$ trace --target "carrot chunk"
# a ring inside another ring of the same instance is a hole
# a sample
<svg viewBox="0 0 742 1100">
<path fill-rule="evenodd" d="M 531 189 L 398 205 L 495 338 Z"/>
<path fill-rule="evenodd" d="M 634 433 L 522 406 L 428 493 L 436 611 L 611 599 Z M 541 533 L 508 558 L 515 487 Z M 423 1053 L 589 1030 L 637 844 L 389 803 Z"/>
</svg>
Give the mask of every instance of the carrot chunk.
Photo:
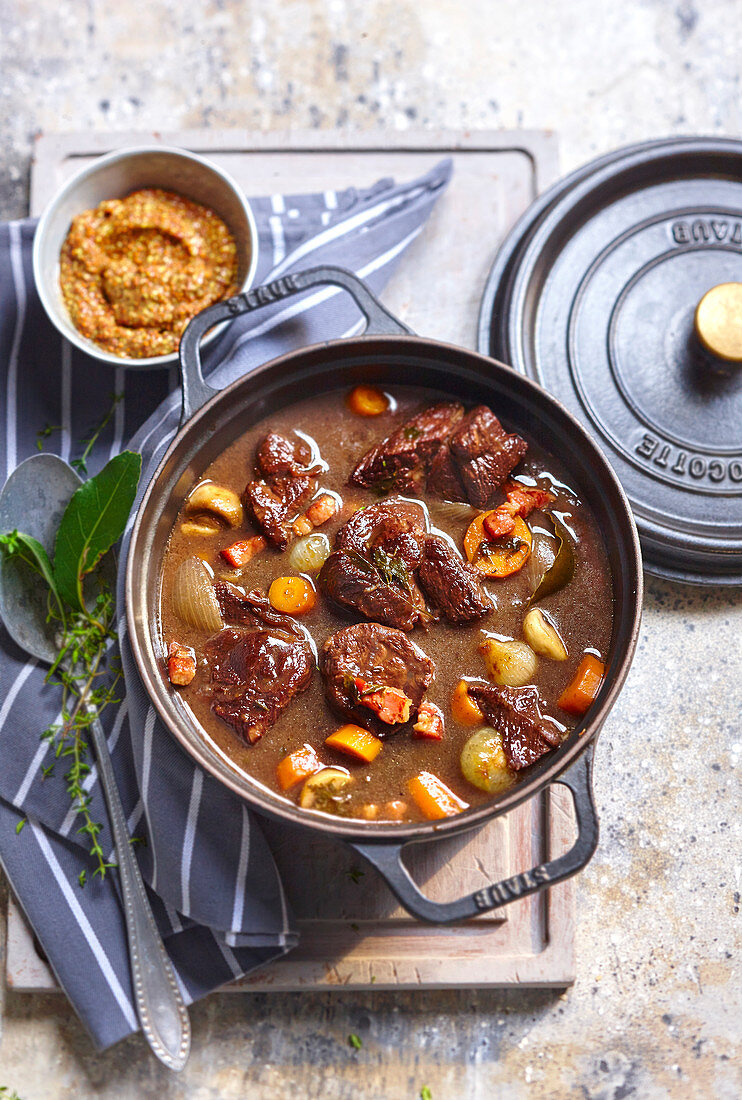
<svg viewBox="0 0 742 1100">
<path fill-rule="evenodd" d="M 461 679 L 452 693 L 451 706 L 451 712 L 455 721 L 465 726 L 483 725 L 485 721 L 483 713 L 478 705 L 469 695 L 469 686 L 468 681 Z"/>
<path fill-rule="evenodd" d="M 399 689 L 387 686 L 371 687 L 361 677 L 355 677 L 354 682 L 359 695 L 359 702 L 373 711 L 383 721 L 388 724 L 404 724 L 409 720 L 412 701 L 406 694 Z"/>
<path fill-rule="evenodd" d="M 325 744 L 329 747 L 369 763 L 373 761 L 382 750 L 382 741 L 366 730 L 359 726 L 352 724 L 346 724 L 325 739 Z"/>
<path fill-rule="evenodd" d="M 254 556 L 262 551 L 267 545 L 265 538 L 261 536 L 254 536 L 246 540 L 240 541 L 220 551 L 221 556 L 234 568 L 241 568 L 251 560 Z"/>
<path fill-rule="evenodd" d="M 309 777 L 322 768 L 322 764 L 314 748 L 306 742 L 301 748 L 288 755 L 279 762 L 276 768 L 277 781 L 282 790 L 286 790 Z"/>
<path fill-rule="evenodd" d="M 469 804 L 462 800 L 441 781 L 437 776 L 429 772 L 423 772 L 409 781 L 408 786 L 411 795 L 416 804 L 425 817 L 432 820 L 448 817 L 467 809 Z"/>
<path fill-rule="evenodd" d="M 347 404 L 351 411 L 360 416 L 367 417 L 379 416 L 388 410 L 390 403 L 388 397 L 381 391 L 373 387 L 360 385 L 354 388 L 347 397 Z"/>
<path fill-rule="evenodd" d="M 558 706 L 563 710 L 574 715 L 583 715 L 588 709 L 596 697 L 605 674 L 605 665 L 593 654 L 585 653 L 572 680 L 562 693 L 557 702 Z"/>
<path fill-rule="evenodd" d="M 174 641 L 169 644 L 168 655 L 168 676 L 171 683 L 177 686 L 186 686 L 192 682 L 196 673 L 196 656 L 193 648 Z"/>
<path fill-rule="evenodd" d="M 277 578 L 271 583 L 268 594 L 270 602 L 274 609 L 280 612 L 294 616 L 306 614 L 313 609 L 316 603 L 316 593 L 311 583 L 303 577 L 297 576 L 286 576 Z"/>
<path fill-rule="evenodd" d="M 413 736 L 419 739 L 442 740 L 444 732 L 444 717 L 440 709 L 434 704 L 424 700 L 419 706 L 417 720 L 413 727 Z"/>
</svg>

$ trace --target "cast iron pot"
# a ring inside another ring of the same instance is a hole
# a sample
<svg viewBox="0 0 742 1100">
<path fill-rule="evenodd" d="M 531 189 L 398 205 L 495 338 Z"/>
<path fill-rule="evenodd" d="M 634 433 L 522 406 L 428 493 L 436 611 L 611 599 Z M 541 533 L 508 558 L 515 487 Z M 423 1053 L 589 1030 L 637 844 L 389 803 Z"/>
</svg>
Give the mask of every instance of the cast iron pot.
<svg viewBox="0 0 742 1100">
<path fill-rule="evenodd" d="M 127 614 L 132 647 L 141 677 L 159 715 L 183 748 L 202 766 L 262 814 L 347 842 L 380 872 L 404 908 L 423 920 L 445 923 L 473 917 L 573 876 L 589 862 L 598 842 L 598 822 L 592 792 L 592 758 L 596 737 L 624 682 L 634 652 L 641 610 L 642 576 L 638 538 L 628 503 L 609 464 L 578 422 L 537 384 L 484 355 L 416 336 L 387 312 L 358 278 L 339 268 L 320 267 L 292 275 L 211 306 L 191 321 L 182 338 L 180 350 L 183 394 L 182 424 L 144 496 L 134 525 L 127 567 Z M 252 424 L 302 397 L 361 383 L 378 385 L 407 384 L 434 388 L 467 402 L 489 403 L 510 429 L 523 430 L 564 462 L 574 483 L 596 517 L 607 546 L 614 582 L 614 624 L 605 682 L 585 721 L 554 751 L 532 766 L 519 784 L 487 804 L 442 821 L 410 824 L 379 823 L 331 818 L 301 810 L 243 774 L 209 743 L 166 677 L 164 648 L 158 633 L 159 580 L 166 541 L 185 495 L 210 463 Z M 507 812 L 556 781 L 572 790 L 578 827 L 577 841 L 566 854 L 452 902 L 433 902 L 416 886 L 401 858 L 405 845 L 472 830 Z M 276 358 L 218 393 L 203 380 L 199 350 L 202 337 L 212 326 L 313 287 L 331 284 L 348 290 L 367 319 L 364 335 L 310 347 Z"/>
</svg>

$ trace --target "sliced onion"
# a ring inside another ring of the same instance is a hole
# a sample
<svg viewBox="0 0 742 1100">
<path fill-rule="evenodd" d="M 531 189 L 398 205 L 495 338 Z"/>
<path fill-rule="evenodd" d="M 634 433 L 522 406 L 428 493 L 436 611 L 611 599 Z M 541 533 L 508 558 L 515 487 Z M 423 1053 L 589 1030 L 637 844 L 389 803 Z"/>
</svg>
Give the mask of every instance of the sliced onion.
<svg viewBox="0 0 742 1100">
<path fill-rule="evenodd" d="M 186 624 L 198 630 L 213 633 L 221 629 L 223 623 L 217 599 L 213 588 L 211 571 L 201 558 L 193 556 L 184 560 L 178 568 L 174 578 L 172 593 L 173 602 L 176 613 Z"/>
<path fill-rule="evenodd" d="M 440 524 L 470 523 L 479 514 L 479 510 L 465 502 L 441 501 L 429 502 L 429 508 L 431 516 L 435 523 Z"/>
</svg>

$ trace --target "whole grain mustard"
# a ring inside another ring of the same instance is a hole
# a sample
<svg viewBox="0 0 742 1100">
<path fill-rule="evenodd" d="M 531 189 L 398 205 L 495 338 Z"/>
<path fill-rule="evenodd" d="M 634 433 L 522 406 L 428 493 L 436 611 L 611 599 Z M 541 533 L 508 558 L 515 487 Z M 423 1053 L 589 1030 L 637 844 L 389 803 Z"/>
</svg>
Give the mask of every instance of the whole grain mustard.
<svg viewBox="0 0 742 1100">
<path fill-rule="evenodd" d="M 177 350 L 181 335 L 189 320 L 202 309 L 237 292 L 237 247 L 225 223 L 213 211 L 175 193 L 157 189 L 141 189 L 122 199 L 108 200 L 74 218 L 60 256 L 60 290 L 72 321 L 80 333 L 107 351 L 123 357 L 140 358 L 167 354 Z"/>
</svg>

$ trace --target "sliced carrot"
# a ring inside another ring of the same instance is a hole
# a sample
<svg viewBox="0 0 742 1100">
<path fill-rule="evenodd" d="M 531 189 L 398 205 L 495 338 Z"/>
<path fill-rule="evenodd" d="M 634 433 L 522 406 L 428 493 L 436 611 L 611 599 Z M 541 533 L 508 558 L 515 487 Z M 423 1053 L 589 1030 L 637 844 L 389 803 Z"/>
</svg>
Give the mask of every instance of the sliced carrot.
<svg viewBox="0 0 742 1100">
<path fill-rule="evenodd" d="M 240 541 L 220 551 L 221 556 L 234 568 L 241 568 L 265 548 L 267 544 L 266 539 L 258 535 L 245 540 Z"/>
<path fill-rule="evenodd" d="M 284 576 L 276 578 L 271 584 L 268 595 L 271 604 L 277 611 L 294 616 L 306 614 L 313 609 L 316 603 L 316 593 L 311 583 L 305 578 L 298 576 Z"/>
<path fill-rule="evenodd" d="M 373 387 L 360 385 L 354 388 L 347 397 L 347 404 L 351 411 L 358 415 L 365 417 L 372 417 L 380 415 L 387 411 L 390 405 L 388 397 L 381 391 Z"/>
<path fill-rule="evenodd" d="M 448 817 L 467 809 L 469 804 L 462 800 L 441 781 L 437 776 L 429 772 L 423 772 L 409 781 L 408 786 L 411 795 L 416 804 L 425 817 L 432 820 Z"/>
<path fill-rule="evenodd" d="M 444 732 L 444 717 L 440 709 L 434 704 L 424 700 L 419 706 L 417 720 L 413 727 L 413 737 L 420 739 L 442 740 Z"/>
<path fill-rule="evenodd" d="M 572 680 L 562 693 L 557 702 L 558 706 L 563 710 L 574 715 L 583 715 L 588 709 L 596 697 L 605 674 L 605 664 L 592 654 L 585 653 Z"/>
<path fill-rule="evenodd" d="M 276 769 L 277 780 L 282 790 L 286 790 L 319 771 L 323 766 L 314 748 L 306 742 L 301 748 L 288 755 L 279 762 Z"/>
<path fill-rule="evenodd" d="M 485 721 L 483 713 L 478 705 L 469 695 L 469 686 L 468 681 L 461 679 L 452 693 L 451 706 L 451 712 L 455 721 L 465 726 L 483 725 Z"/>
<path fill-rule="evenodd" d="M 467 530 L 464 541 L 464 546 L 468 561 L 479 571 L 486 576 L 502 578 L 518 571 L 526 562 L 531 552 L 532 536 L 527 524 L 518 516 L 514 517 L 514 526 L 511 534 L 501 540 L 489 541 L 484 526 L 484 521 L 492 513 L 483 513 L 476 517 Z"/>
<path fill-rule="evenodd" d="M 373 761 L 381 751 L 383 742 L 368 731 L 357 725 L 348 724 L 341 727 L 325 739 L 325 744 L 329 747 L 369 763 Z"/>
</svg>

